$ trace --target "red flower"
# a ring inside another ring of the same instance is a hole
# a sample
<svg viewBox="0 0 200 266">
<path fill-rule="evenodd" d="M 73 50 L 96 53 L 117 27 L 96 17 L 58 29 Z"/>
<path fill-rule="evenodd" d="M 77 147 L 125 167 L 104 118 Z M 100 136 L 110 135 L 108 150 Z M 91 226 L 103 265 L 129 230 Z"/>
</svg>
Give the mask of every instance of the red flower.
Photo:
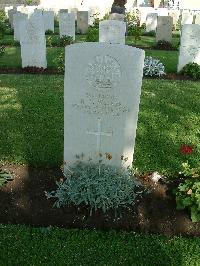
<svg viewBox="0 0 200 266">
<path fill-rule="evenodd" d="M 193 150 L 193 147 L 188 145 L 182 145 L 180 149 L 180 152 L 183 154 L 192 154 Z"/>
</svg>

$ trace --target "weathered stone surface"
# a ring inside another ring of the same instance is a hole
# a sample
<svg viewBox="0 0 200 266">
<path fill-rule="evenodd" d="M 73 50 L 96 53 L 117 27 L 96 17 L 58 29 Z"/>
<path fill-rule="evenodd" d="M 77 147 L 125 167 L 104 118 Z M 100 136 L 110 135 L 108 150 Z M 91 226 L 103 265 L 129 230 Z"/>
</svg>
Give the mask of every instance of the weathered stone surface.
<svg viewBox="0 0 200 266">
<path fill-rule="evenodd" d="M 64 111 L 64 151 L 65 171 L 78 160 L 98 162 L 100 159 L 104 163 L 119 167 L 124 163 L 124 166 L 131 166 L 133 159 L 135 141 L 141 89 L 144 59 L 144 51 L 139 49 L 123 45 L 119 45 L 102 43 L 84 43 L 80 44 L 76 44 L 66 47 L 65 76 Z M 125 162 L 121 160 L 126 158 Z"/>
<path fill-rule="evenodd" d="M 168 16 L 159 16 L 157 20 L 156 38 L 156 42 L 161 41 L 166 41 L 171 43 L 172 41 L 172 37 L 173 21 L 172 17 Z"/>
<path fill-rule="evenodd" d="M 89 18 L 88 11 L 78 11 L 77 14 L 77 32 L 82 34 L 86 34 L 88 31 L 89 22 Z"/>
<path fill-rule="evenodd" d="M 200 25 L 196 25 L 194 24 L 192 25 L 183 25 L 182 29 L 181 42 L 180 50 L 179 54 L 178 71 L 179 72 L 186 64 L 194 62 L 200 65 Z"/>
<path fill-rule="evenodd" d="M 99 42 L 101 42 L 125 44 L 125 43 L 126 23 L 121 21 L 113 20 L 104 20 L 106 21 L 101 21 L 99 24 Z"/>
</svg>

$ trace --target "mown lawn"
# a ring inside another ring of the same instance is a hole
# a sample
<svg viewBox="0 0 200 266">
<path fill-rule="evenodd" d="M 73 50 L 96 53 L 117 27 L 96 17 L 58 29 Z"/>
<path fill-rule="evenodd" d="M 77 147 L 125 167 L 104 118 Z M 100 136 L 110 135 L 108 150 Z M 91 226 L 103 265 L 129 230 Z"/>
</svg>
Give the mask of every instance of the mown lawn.
<svg viewBox="0 0 200 266">
<path fill-rule="evenodd" d="M 1 127 L 0 150 L 0 163 L 6 163 L 25 164 L 41 166 L 45 165 L 54 166 L 62 164 L 63 158 L 63 97 L 64 79 L 62 75 L 52 75 L 48 76 L 44 75 L 0 75 L 0 115 Z M 134 161 L 134 166 L 141 171 L 157 170 L 161 172 L 173 173 L 178 172 L 183 162 L 189 161 L 193 167 L 200 166 L 200 141 L 199 143 L 200 131 L 199 127 L 200 121 L 200 91 L 199 82 L 184 81 L 158 80 L 144 79 L 143 84 L 137 134 Z M 194 150 L 193 154 L 185 156 L 180 153 L 180 146 L 183 144 L 189 144 L 194 146 Z"/>
<path fill-rule="evenodd" d="M 165 67 L 165 71 L 168 73 L 175 72 L 177 71 L 178 57 L 178 52 L 176 51 L 170 51 L 150 50 L 146 50 L 146 56 L 151 56 L 153 57 L 161 60 Z M 7 68 L 12 68 L 21 67 L 21 62 L 20 47 L 6 47 L 5 55 L 4 53 L 0 58 L 0 67 Z M 48 67 L 51 68 L 56 68 L 57 66 L 55 61 L 58 56 L 60 55 L 61 51 L 64 51 L 64 48 L 60 47 L 52 47 L 54 48 L 47 47 L 47 59 Z"/>
<path fill-rule="evenodd" d="M 156 265 L 167 266 L 171 265 L 176 266 L 196 266 L 200 265 L 200 238 L 189 238 L 177 237 L 169 238 L 162 236 L 137 234 L 135 233 L 126 233 L 104 232 L 72 230 L 49 228 L 29 228 L 22 226 L 0 225 L 0 244 L 1 248 L 0 255 L 0 261 L 1 265 L 110 265 L 125 265 L 152 266 Z"/>
</svg>

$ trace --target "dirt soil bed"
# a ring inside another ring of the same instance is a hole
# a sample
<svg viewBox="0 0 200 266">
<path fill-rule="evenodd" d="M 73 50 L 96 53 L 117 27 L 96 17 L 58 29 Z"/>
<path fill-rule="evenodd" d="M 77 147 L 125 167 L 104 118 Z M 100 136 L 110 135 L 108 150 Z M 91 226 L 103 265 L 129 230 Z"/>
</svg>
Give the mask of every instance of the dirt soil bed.
<svg viewBox="0 0 200 266">
<path fill-rule="evenodd" d="M 55 226 L 68 228 L 93 229 L 109 230 L 111 229 L 118 230 L 133 231 L 149 233 L 158 233 L 168 235 L 200 236 L 200 223 L 192 223 L 188 213 L 184 211 L 177 211 L 174 198 L 168 192 L 169 189 L 166 184 L 160 183 L 156 185 L 150 179 L 148 175 L 139 178 L 152 191 L 147 194 L 138 202 L 127 210 L 119 210 L 121 217 L 115 218 L 115 214 L 111 212 L 106 214 L 98 212 L 89 217 L 89 211 L 86 207 L 78 208 L 72 206 L 64 209 L 52 208 L 53 200 L 46 200 L 45 191 L 51 191 L 55 189 L 55 181 L 63 177 L 62 172 L 59 168 L 34 168 L 26 166 L 14 166 L 8 165 L 3 167 L 3 170 L 9 171 L 13 175 L 14 180 L 9 182 L 0 189 L 0 223 L 7 224 L 22 224 L 40 227 Z"/>
</svg>

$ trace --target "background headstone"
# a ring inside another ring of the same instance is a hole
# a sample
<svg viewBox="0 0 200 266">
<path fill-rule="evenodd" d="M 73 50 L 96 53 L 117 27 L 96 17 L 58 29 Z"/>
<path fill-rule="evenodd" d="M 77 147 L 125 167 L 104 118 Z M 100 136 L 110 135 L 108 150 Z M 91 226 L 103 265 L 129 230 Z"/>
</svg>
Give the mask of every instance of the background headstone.
<svg viewBox="0 0 200 266">
<path fill-rule="evenodd" d="M 194 62 L 200 65 L 200 25 L 196 25 L 194 24 L 192 25 L 183 25 L 182 29 L 181 42 L 180 50 L 179 54 L 178 71 L 179 72 L 186 64 Z"/>
<path fill-rule="evenodd" d="M 133 159 L 140 98 L 143 72 L 144 58 L 144 51 L 139 49 L 123 45 L 114 45 L 102 43 L 83 43 L 81 44 L 76 44 L 66 47 L 65 76 L 64 111 L 64 151 L 65 171 L 78 160 L 76 156 L 81 156 L 83 161 L 87 163 L 90 160 L 97 163 L 101 159 L 104 163 L 119 167 L 123 166 L 122 157 L 127 158 L 124 166 L 131 166 Z M 106 154 L 111 154 L 112 160 L 105 159 Z"/>
<path fill-rule="evenodd" d="M 73 13 L 69 13 L 61 12 L 59 15 L 59 23 L 60 37 L 65 36 L 69 36 L 73 37 L 73 40 L 75 40 L 75 14 Z"/>
<path fill-rule="evenodd" d="M 17 12 L 17 13 L 13 15 L 13 19 L 14 31 L 14 40 L 19 41 L 20 41 L 20 24 L 22 21 L 27 19 L 28 17 L 28 15 L 20 12 Z"/>
<path fill-rule="evenodd" d="M 89 18 L 88 11 L 78 11 L 77 14 L 77 32 L 81 34 L 86 34 L 88 31 L 89 22 Z"/>
<path fill-rule="evenodd" d="M 22 67 L 34 67 L 45 68 L 47 67 L 46 54 L 46 44 L 45 33 L 43 16 L 39 13 L 33 13 L 28 19 L 24 20 L 20 23 L 20 39 L 21 49 Z"/>
<path fill-rule="evenodd" d="M 52 30 L 50 31 L 54 32 L 54 12 L 52 11 L 43 11 L 44 24 L 45 30 L 45 31 Z"/>
<path fill-rule="evenodd" d="M 125 44 L 125 43 L 126 23 L 122 21 L 112 20 L 103 20 L 105 21 L 100 21 L 99 26 L 99 42 L 115 43 L 115 44 L 119 43 L 120 44 Z"/>
<path fill-rule="evenodd" d="M 158 14 L 156 13 L 149 13 L 151 14 L 147 14 L 146 23 L 146 32 L 156 31 L 157 25 L 157 20 Z"/>
<path fill-rule="evenodd" d="M 156 42 L 161 41 L 166 41 L 171 43 L 172 41 L 172 36 L 173 22 L 173 18 L 169 16 L 159 16 L 157 19 L 156 39 Z"/>
<path fill-rule="evenodd" d="M 12 29 L 14 29 L 13 19 L 13 15 L 17 13 L 17 9 L 14 7 L 13 9 L 9 9 L 8 12 L 9 23 L 10 23 Z"/>
</svg>

